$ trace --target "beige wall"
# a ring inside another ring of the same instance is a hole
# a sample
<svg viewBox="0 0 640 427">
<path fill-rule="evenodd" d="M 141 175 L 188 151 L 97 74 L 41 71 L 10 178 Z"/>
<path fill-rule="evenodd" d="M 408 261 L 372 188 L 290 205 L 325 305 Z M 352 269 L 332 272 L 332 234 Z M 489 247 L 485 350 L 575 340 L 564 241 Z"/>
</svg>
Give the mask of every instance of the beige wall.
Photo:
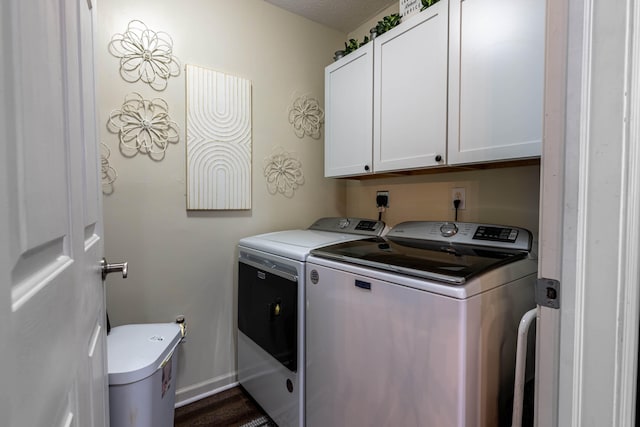
<svg viewBox="0 0 640 427">
<path fill-rule="evenodd" d="M 125 260 L 130 263 L 129 279 L 124 280 L 112 274 L 107 281 L 107 307 L 113 325 L 172 321 L 179 313 L 187 317 L 189 336 L 179 352 L 178 401 L 235 382 L 236 267 L 234 262 L 236 242 L 243 236 L 281 229 L 305 227 L 318 217 L 345 214 L 344 182 L 323 178 L 323 140 L 297 139 L 287 119 L 287 110 L 294 94 L 310 94 L 324 103 L 323 68 L 332 60 L 333 52 L 343 43 L 344 35 L 276 8 L 261 0 L 191 0 L 177 3 L 171 0 L 146 1 L 108 0 L 98 4 L 97 66 L 100 140 L 111 148 L 110 164 L 119 172 L 113 194 L 104 197 L 106 257 L 112 262 Z M 113 34 L 123 32 L 131 19 L 140 19 L 151 29 L 166 31 L 174 39 L 174 52 L 182 64 L 194 64 L 251 79 L 253 98 L 253 209 L 249 211 L 208 212 L 187 212 L 185 208 L 185 91 L 184 66 L 180 77 L 170 79 L 165 92 L 156 92 L 143 83 L 125 83 L 119 75 L 117 59 L 108 53 L 107 44 Z M 126 158 L 119 153 L 117 136 L 105 130 L 109 112 L 122 106 L 124 95 L 136 90 L 146 98 L 160 97 L 168 102 L 170 115 L 180 126 L 181 142 L 169 147 L 164 160 L 156 163 L 145 156 Z M 268 193 L 262 173 L 263 158 L 278 144 L 299 154 L 305 172 L 305 182 L 292 199 Z"/>
<path fill-rule="evenodd" d="M 454 214 L 451 203 L 452 189 L 458 187 L 465 188 L 467 206 L 465 210 L 459 210 L 458 221 L 482 222 L 525 227 L 537 235 L 538 227 L 539 199 L 539 166 L 522 166 L 517 167 L 388 178 L 374 179 L 358 181 L 350 180 L 347 185 L 347 214 L 351 216 L 372 216 L 376 213 L 375 199 L 377 191 L 385 190 L 389 191 L 389 208 L 383 215 L 383 221 L 392 226 L 400 222 L 412 220 L 453 220 Z"/>
</svg>

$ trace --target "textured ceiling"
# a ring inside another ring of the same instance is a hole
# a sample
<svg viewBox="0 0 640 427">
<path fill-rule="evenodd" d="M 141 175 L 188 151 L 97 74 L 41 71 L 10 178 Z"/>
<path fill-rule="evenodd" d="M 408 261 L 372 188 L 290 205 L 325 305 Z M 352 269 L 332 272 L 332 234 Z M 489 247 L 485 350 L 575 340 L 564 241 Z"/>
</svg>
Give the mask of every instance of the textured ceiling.
<svg viewBox="0 0 640 427">
<path fill-rule="evenodd" d="M 311 20 L 346 33 L 352 31 L 382 10 L 394 3 L 398 2 L 398 0 L 264 0 L 267 2 L 298 15 L 305 17 Z"/>
</svg>

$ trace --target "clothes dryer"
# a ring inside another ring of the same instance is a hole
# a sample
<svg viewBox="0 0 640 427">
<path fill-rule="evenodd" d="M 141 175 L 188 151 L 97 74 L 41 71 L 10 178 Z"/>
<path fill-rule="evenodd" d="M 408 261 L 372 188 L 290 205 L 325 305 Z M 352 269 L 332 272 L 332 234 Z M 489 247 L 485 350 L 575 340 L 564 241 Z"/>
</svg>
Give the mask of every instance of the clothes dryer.
<svg viewBox="0 0 640 427">
<path fill-rule="evenodd" d="M 280 427 L 294 426 L 299 427 L 304 426 L 305 334 L 304 283 L 307 256 L 312 249 L 336 243 L 351 241 L 382 235 L 386 231 L 384 222 L 357 218 L 330 218 L 320 218 L 307 229 L 290 230 L 268 233 L 241 239 L 238 246 L 238 380 L 244 388 Z"/>
</svg>

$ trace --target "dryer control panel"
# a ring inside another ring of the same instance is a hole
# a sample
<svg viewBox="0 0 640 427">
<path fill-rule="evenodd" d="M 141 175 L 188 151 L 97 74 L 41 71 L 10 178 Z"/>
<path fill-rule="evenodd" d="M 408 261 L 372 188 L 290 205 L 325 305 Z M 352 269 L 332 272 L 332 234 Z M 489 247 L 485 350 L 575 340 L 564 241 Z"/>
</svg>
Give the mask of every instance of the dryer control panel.
<svg viewBox="0 0 640 427">
<path fill-rule="evenodd" d="M 311 230 L 325 231 L 367 235 L 372 237 L 381 236 L 385 230 L 386 226 L 384 222 L 369 219 L 344 217 L 326 217 L 317 220 L 308 228 Z"/>
</svg>

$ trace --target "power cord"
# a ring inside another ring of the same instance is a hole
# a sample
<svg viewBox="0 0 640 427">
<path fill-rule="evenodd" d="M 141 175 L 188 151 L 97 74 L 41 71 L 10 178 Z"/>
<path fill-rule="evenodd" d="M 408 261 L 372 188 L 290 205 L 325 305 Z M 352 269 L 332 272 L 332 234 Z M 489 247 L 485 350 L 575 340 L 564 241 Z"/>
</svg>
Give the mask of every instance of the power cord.
<svg viewBox="0 0 640 427">
<path fill-rule="evenodd" d="M 459 220 L 458 219 L 458 211 L 461 201 L 460 199 L 456 199 L 453 201 L 453 205 L 455 210 L 455 221 Z"/>
<path fill-rule="evenodd" d="M 386 211 L 386 207 L 388 203 L 388 196 L 384 195 L 377 195 L 376 198 L 376 203 L 378 210 L 378 221 L 382 221 L 382 213 Z"/>
</svg>

